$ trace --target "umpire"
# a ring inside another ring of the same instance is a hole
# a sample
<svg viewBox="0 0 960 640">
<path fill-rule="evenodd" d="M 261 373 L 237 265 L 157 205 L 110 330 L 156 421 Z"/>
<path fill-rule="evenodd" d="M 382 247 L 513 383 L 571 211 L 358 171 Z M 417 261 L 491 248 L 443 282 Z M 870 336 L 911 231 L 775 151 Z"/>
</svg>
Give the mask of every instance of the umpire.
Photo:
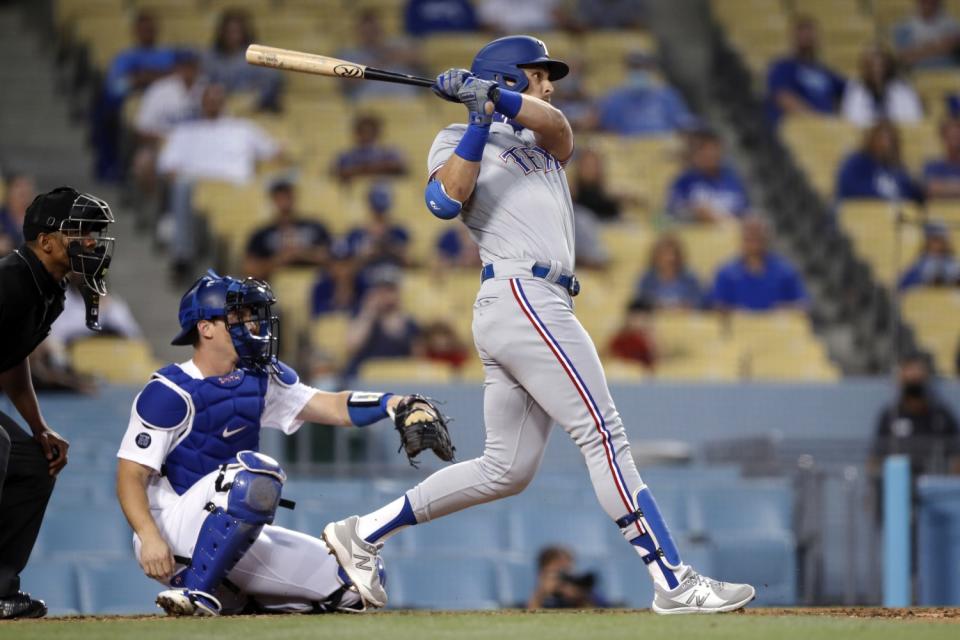
<svg viewBox="0 0 960 640">
<path fill-rule="evenodd" d="M 32 437 L 9 416 L 0 411 L 0 619 L 42 617 L 47 611 L 45 603 L 21 592 L 19 575 L 26 565 L 35 542 L 57 475 L 67 463 L 68 442 L 48 425 L 41 414 L 31 379 L 28 357 L 49 333 L 52 324 L 63 310 L 66 278 L 72 271 L 83 279 L 84 298 L 88 306 L 88 326 L 95 327 L 99 295 L 106 293 L 104 277 L 111 258 L 114 241 L 103 234 L 113 217 L 108 205 L 100 199 L 68 187 L 61 187 L 36 197 L 26 211 L 23 225 L 24 245 L 0 260 L 0 387 L 32 432 Z"/>
</svg>

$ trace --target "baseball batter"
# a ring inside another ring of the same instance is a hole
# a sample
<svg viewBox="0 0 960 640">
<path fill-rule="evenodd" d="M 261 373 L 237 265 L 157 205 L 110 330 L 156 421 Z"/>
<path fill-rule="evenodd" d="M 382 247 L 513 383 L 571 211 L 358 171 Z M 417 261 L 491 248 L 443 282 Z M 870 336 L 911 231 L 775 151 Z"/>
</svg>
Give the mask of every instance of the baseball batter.
<svg viewBox="0 0 960 640">
<path fill-rule="evenodd" d="M 665 614 L 719 612 L 740 609 L 755 597 L 753 586 L 709 580 L 684 563 L 652 496 L 636 470 L 621 418 L 608 391 L 601 363 L 591 339 L 574 314 L 573 299 L 580 289 L 574 273 L 574 224 L 571 200 L 564 168 L 574 152 L 573 133 L 564 115 L 550 104 L 554 82 L 568 74 L 567 64 L 550 58 L 543 42 L 528 36 L 511 36 L 492 41 L 477 54 L 470 71 L 454 68 L 438 76 L 434 90 L 441 98 L 465 104 L 470 124 L 452 124 L 438 133 L 429 153 L 426 205 L 440 219 L 461 218 L 478 244 L 483 261 L 482 282 L 474 307 L 473 335 L 485 369 L 484 418 L 487 432 L 483 456 L 442 469 L 396 500 L 372 513 L 328 525 L 346 533 L 356 530 L 366 542 L 378 544 L 404 527 L 429 521 L 468 507 L 516 494 L 526 487 L 538 469 L 553 423 L 559 424 L 580 447 L 601 505 L 648 568 L 655 585 L 654 611 Z M 363 575 L 344 566 L 351 579 L 365 583 L 360 593 L 382 593 L 374 574 Z M 350 554 L 362 558 L 365 553 L 359 547 Z"/>
<path fill-rule="evenodd" d="M 340 567 L 349 560 L 338 540 L 348 540 L 351 549 L 364 549 L 366 562 L 350 569 L 356 575 L 373 572 L 382 588 L 383 568 L 374 545 L 334 528 L 339 539 L 326 541 L 272 524 L 286 476 L 276 461 L 258 452 L 260 428 L 274 428 L 291 435 L 305 421 L 344 426 L 364 426 L 395 416 L 408 456 L 430 447 L 446 460 L 452 458 L 452 448 L 435 407 L 420 396 L 401 397 L 388 393 L 355 392 L 327 393 L 300 383 L 296 373 L 276 358 L 279 319 L 270 310 L 275 301 L 269 286 L 260 280 L 220 277 L 212 272 L 197 281 L 182 298 L 179 315 L 181 330 L 172 344 L 193 346 L 192 359 L 159 369 L 136 398 L 118 455 L 117 496 L 134 533 L 135 552 L 145 574 L 168 586 L 157 598 L 157 604 L 171 615 L 212 615 L 244 611 L 323 611 L 364 609 L 364 602 L 378 603 L 353 582 Z"/>
</svg>

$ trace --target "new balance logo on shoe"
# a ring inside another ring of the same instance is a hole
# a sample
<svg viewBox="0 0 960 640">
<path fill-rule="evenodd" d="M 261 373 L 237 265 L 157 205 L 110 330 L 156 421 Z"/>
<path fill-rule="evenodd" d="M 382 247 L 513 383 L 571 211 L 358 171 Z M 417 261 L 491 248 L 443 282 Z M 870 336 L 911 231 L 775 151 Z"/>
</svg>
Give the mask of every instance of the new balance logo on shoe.
<svg viewBox="0 0 960 640">
<path fill-rule="evenodd" d="M 372 571 L 373 569 L 370 565 L 371 558 L 368 556 L 363 556 L 355 554 L 353 558 L 358 561 L 353 564 L 358 569 L 366 571 Z"/>
</svg>

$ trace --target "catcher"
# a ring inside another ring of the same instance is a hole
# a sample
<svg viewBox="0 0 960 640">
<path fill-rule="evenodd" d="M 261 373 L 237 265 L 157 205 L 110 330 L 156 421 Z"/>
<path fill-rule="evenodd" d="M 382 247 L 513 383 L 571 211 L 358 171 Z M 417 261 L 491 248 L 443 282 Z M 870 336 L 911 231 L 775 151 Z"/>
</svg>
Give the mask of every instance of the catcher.
<svg viewBox="0 0 960 640">
<path fill-rule="evenodd" d="M 389 416 L 394 418 L 410 462 L 427 447 L 444 460 L 452 460 L 454 452 L 443 416 L 430 401 L 422 397 L 368 392 L 322 392 L 299 382 L 297 373 L 277 359 L 279 320 L 271 308 L 276 301 L 267 283 L 219 276 L 211 271 L 192 285 L 182 299 L 179 312 L 180 331 L 172 344 L 193 346 L 192 359 L 157 370 L 134 401 L 129 424 L 118 453 L 117 495 L 132 530 L 135 552 L 144 573 L 169 587 L 157 596 L 157 604 L 170 615 L 214 615 L 257 611 L 322 612 L 379 606 L 379 601 L 354 586 L 364 572 L 384 573 L 377 547 L 357 538 L 350 541 L 368 552 L 361 564 L 335 544 L 272 524 L 286 477 L 276 460 L 258 452 L 260 428 L 270 427 L 291 435 L 306 421 L 332 425 L 365 427 Z"/>
</svg>

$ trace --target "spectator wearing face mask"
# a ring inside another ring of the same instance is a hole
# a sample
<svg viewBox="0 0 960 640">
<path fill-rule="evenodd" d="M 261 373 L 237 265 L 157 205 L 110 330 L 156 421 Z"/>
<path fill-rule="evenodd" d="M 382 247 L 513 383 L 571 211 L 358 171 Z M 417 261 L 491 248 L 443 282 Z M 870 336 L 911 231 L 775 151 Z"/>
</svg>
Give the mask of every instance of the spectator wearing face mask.
<svg viewBox="0 0 960 640">
<path fill-rule="evenodd" d="M 639 136 L 662 135 L 694 127 L 697 120 L 691 113 L 680 94 L 673 88 L 664 84 L 658 77 L 655 58 L 644 52 L 634 51 L 626 55 L 627 79 L 623 85 L 614 89 L 598 102 L 597 125 L 600 130 L 624 135 Z"/>
<path fill-rule="evenodd" d="M 902 276 L 899 285 L 900 289 L 905 289 L 917 286 L 950 286 L 955 287 L 960 285 L 960 264 L 954 254 L 948 230 L 942 223 L 930 222 L 924 228 L 924 243 L 917 258 Z"/>
</svg>

